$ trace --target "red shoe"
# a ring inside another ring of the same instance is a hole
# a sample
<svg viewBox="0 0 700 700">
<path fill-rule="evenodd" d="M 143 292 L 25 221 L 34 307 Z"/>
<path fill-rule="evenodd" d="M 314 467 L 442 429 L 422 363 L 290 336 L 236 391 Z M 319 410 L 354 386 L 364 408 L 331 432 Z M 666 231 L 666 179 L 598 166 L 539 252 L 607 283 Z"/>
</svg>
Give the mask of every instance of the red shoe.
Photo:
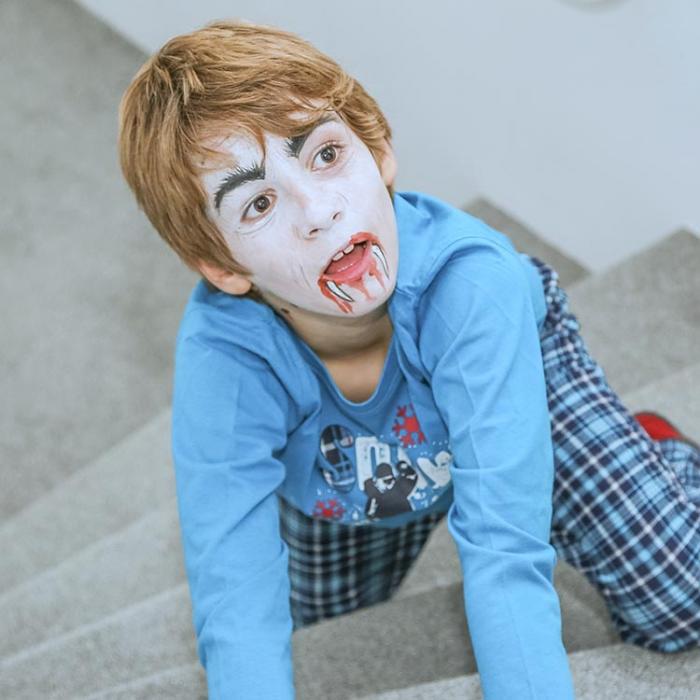
<svg viewBox="0 0 700 700">
<path fill-rule="evenodd" d="M 679 431 L 678 428 L 662 416 L 651 411 L 643 411 L 645 412 L 634 413 L 633 416 L 640 424 L 651 438 L 658 441 L 668 439 L 677 439 L 690 444 L 700 451 L 700 446 L 695 442 Z"/>
</svg>

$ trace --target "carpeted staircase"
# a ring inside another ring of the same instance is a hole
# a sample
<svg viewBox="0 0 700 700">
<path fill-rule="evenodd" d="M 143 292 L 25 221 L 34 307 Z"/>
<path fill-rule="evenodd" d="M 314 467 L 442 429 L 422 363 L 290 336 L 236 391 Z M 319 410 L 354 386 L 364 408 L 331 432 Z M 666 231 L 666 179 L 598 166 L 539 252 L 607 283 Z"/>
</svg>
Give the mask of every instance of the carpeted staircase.
<svg viewBox="0 0 700 700">
<path fill-rule="evenodd" d="M 0 111 L 8 166 L 0 176 L 6 192 L 15 181 L 26 181 L 7 214 L 0 264 L 7 298 L 14 298 L 4 333 L 2 391 L 11 400 L 3 415 L 0 598 L 0 699 L 206 699 L 206 680 L 196 655 L 189 596 L 183 564 L 170 447 L 170 384 L 175 330 L 194 277 L 175 261 L 136 211 L 118 173 L 114 148 L 117 100 L 144 56 L 70 2 L 6 1 L 0 7 L 0 41 L 14 61 L 12 70 L 0 61 L 0 79 L 14 109 Z M 604 273 L 593 275 L 482 198 L 466 208 L 509 236 L 518 249 L 536 255 L 557 268 L 592 355 L 602 364 L 610 382 L 632 410 L 650 408 L 668 415 L 683 432 L 700 439 L 700 275 L 700 237 L 682 229 Z M 441 700 L 482 698 L 463 607 L 460 567 L 454 545 L 443 520 L 393 600 L 297 631 L 292 639 L 298 699 Z M 667 656 L 620 643 L 601 597 L 576 570 L 560 560 L 554 574 L 562 610 L 564 644 L 569 654 L 578 699 L 604 700 L 622 695 L 639 700 L 692 700 L 700 697 L 700 649 Z M 46 195 L 38 207 L 37 189 Z"/>
</svg>

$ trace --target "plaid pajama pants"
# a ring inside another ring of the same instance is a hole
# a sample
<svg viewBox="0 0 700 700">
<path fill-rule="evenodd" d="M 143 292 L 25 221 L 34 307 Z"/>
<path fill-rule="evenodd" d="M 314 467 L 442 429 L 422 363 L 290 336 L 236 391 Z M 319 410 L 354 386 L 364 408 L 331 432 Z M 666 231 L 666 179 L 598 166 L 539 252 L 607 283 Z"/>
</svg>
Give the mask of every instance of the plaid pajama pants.
<svg viewBox="0 0 700 700">
<path fill-rule="evenodd" d="M 550 416 L 554 459 L 553 511 L 550 541 L 558 555 L 580 571 L 600 591 L 622 640 L 654 651 L 675 652 L 700 645 L 700 451 L 679 440 L 652 441 L 608 384 L 603 370 L 589 354 L 555 270 L 537 258 L 531 257 L 541 276 L 548 310 L 540 336 Z M 295 629 L 386 600 L 396 591 L 433 530 L 446 514 L 432 514 L 392 530 L 369 525 L 352 526 L 309 518 L 279 498 L 281 535 L 289 546 L 290 604 Z"/>
</svg>

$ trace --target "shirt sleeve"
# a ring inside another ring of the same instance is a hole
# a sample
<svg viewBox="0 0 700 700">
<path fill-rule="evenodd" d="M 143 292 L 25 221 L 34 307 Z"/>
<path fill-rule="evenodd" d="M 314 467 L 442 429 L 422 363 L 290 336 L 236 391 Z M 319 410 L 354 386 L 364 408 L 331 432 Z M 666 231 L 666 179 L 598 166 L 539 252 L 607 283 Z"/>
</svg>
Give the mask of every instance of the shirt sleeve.
<svg viewBox="0 0 700 700">
<path fill-rule="evenodd" d="M 178 350 L 173 394 L 172 445 L 180 525 L 199 657 L 206 671 L 209 700 L 261 700 L 294 698 L 291 646 L 292 624 L 289 599 L 288 548 L 279 531 L 279 509 L 275 491 L 284 479 L 284 466 L 276 456 L 287 440 L 288 396 L 265 360 L 239 347 L 233 357 L 188 338 Z"/>
<path fill-rule="evenodd" d="M 568 700 L 574 697 L 573 684 L 561 634 L 561 611 L 552 576 L 557 554 L 549 541 L 552 514 L 553 452 L 546 389 L 537 322 L 524 269 L 511 251 L 492 244 L 477 244 L 449 259 L 425 292 L 419 308 L 421 358 L 431 377 L 431 388 L 439 411 L 448 429 L 453 459 L 450 469 L 455 495 L 447 516 L 447 525 L 457 547 L 463 574 L 463 587 L 468 624 L 485 700 Z"/>
</svg>

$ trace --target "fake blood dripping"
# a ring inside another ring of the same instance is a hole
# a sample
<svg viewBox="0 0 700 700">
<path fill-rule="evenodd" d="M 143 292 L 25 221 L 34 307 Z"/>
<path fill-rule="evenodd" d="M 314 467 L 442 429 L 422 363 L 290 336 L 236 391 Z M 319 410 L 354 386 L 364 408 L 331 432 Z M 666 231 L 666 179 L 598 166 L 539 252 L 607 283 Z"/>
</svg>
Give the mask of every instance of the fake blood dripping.
<svg viewBox="0 0 700 700">
<path fill-rule="evenodd" d="M 385 255 L 374 235 L 367 233 L 360 233 L 352 237 L 349 244 L 354 244 L 354 248 L 336 261 L 332 261 L 318 280 L 319 287 L 323 295 L 335 302 L 343 313 L 351 313 L 351 303 L 358 298 L 351 290 L 356 290 L 362 293 L 369 300 L 373 299 L 366 288 L 363 279 L 365 274 L 375 277 L 382 287 L 386 289 L 384 279 L 388 277 L 388 269 Z"/>
</svg>

